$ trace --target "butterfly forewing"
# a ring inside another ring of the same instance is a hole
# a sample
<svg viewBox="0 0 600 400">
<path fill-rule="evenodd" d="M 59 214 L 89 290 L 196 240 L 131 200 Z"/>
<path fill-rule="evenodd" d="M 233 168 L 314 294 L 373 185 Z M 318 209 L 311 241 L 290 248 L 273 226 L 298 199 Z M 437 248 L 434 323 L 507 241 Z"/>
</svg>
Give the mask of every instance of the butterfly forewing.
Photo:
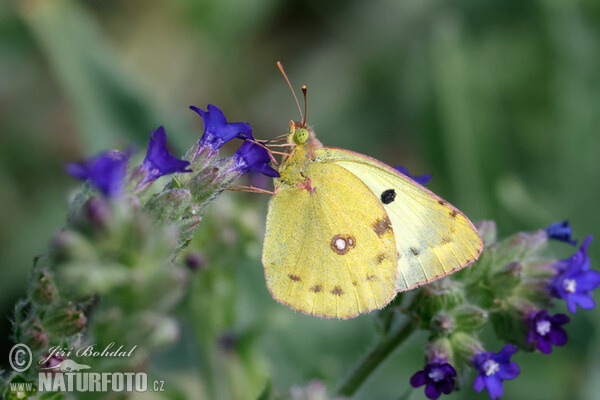
<svg viewBox="0 0 600 400">
<path fill-rule="evenodd" d="M 300 185 L 281 183 L 276 195 L 270 200 L 263 254 L 263 262 L 268 287 L 275 299 L 305 313 L 328 317 L 348 318 L 375 309 L 381 308 L 393 298 L 395 291 L 397 269 L 396 265 L 397 251 L 389 217 L 381 202 L 356 175 L 333 163 L 309 162 L 303 173 L 309 183 Z"/>
<path fill-rule="evenodd" d="M 390 220 L 396 244 L 398 263 L 398 273 L 395 287 L 397 291 L 407 290 L 454 272 L 476 260 L 482 249 L 482 241 L 472 223 L 457 209 L 425 188 L 386 165 L 366 156 L 344 150 L 331 148 L 321 148 L 315 151 L 316 162 L 330 163 L 340 166 L 360 179 L 380 201 Z"/>
</svg>

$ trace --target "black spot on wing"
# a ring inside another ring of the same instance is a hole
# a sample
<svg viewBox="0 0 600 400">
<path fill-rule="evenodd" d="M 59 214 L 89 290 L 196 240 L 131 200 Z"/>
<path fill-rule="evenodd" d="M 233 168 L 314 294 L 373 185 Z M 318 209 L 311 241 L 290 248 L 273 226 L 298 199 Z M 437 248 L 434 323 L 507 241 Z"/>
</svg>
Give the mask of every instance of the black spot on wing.
<svg viewBox="0 0 600 400">
<path fill-rule="evenodd" d="M 388 189 L 384 191 L 383 191 L 381 195 L 381 201 L 385 204 L 389 204 L 395 200 L 396 194 L 394 189 Z"/>
</svg>

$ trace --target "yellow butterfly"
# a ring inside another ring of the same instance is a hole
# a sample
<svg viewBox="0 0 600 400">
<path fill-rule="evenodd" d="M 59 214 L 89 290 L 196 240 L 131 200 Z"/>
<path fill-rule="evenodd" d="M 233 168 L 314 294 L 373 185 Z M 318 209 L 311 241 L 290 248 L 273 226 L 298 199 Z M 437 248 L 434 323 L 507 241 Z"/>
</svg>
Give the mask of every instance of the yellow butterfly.
<svg viewBox="0 0 600 400">
<path fill-rule="evenodd" d="M 412 289 L 452 273 L 468 265 L 478 258 L 482 248 L 482 240 L 473 225 L 465 215 L 441 198 L 391 167 L 370 157 L 346 150 L 322 146 L 312 130 L 303 123 L 290 122 L 290 131 L 286 139 L 292 150 L 279 167 L 280 178 L 275 180 L 275 195 L 270 199 L 262 257 L 267 285 L 275 300 L 307 314 L 344 319 L 384 307 L 398 292 Z"/>
</svg>

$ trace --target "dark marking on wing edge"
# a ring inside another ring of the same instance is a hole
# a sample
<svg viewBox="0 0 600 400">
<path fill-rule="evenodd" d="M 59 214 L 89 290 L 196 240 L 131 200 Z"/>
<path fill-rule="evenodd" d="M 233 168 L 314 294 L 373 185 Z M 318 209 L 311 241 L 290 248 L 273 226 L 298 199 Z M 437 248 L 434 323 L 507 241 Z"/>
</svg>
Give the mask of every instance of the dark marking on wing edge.
<svg viewBox="0 0 600 400">
<path fill-rule="evenodd" d="M 366 277 L 366 281 L 373 281 L 377 280 L 377 276 L 373 274 L 371 275 L 367 275 Z"/>
<path fill-rule="evenodd" d="M 415 256 L 418 256 L 420 254 L 420 250 L 414 247 L 412 247 L 409 249 L 411 253 Z"/>
<path fill-rule="evenodd" d="M 386 257 L 386 254 L 384 253 L 380 253 L 377 257 L 376 259 L 377 263 L 377 264 L 381 264 Z"/>
<path fill-rule="evenodd" d="M 452 239 L 448 237 L 443 237 L 442 239 L 442 243 L 444 244 L 448 244 L 452 242 Z"/>
<path fill-rule="evenodd" d="M 372 224 L 372 227 L 375 233 L 380 237 L 384 235 L 387 231 L 391 229 L 391 223 L 388 217 L 386 216 L 383 218 L 379 219 Z"/>
<path fill-rule="evenodd" d="M 335 295 L 340 296 L 344 294 L 344 292 L 342 288 L 338 286 L 335 286 L 333 290 L 332 289 L 331 294 Z"/>
<path fill-rule="evenodd" d="M 312 287 L 311 286 L 310 290 L 315 293 L 318 293 L 322 291 L 322 289 L 321 285 L 316 285 Z"/>
<path fill-rule="evenodd" d="M 301 280 L 302 279 L 298 276 L 297 275 L 289 274 L 288 276 L 292 281 L 297 282 Z"/>
<path fill-rule="evenodd" d="M 455 218 L 456 218 L 457 214 L 457 212 L 458 211 L 454 210 L 450 212 L 449 215 L 450 217 Z"/>
</svg>

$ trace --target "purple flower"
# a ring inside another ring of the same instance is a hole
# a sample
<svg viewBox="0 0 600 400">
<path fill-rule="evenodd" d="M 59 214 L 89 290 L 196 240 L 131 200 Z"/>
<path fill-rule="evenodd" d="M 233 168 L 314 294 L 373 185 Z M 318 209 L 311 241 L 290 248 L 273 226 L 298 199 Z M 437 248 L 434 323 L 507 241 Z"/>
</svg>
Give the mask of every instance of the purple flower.
<svg viewBox="0 0 600 400">
<path fill-rule="evenodd" d="M 190 106 L 191 109 L 199 114 L 203 118 L 204 124 L 204 133 L 199 141 L 200 147 L 209 147 L 211 152 L 215 152 L 227 142 L 235 138 L 252 139 L 252 130 L 249 124 L 241 122 L 232 123 L 228 123 L 221 110 L 216 106 L 209 104 L 206 111 L 194 106 Z"/>
<path fill-rule="evenodd" d="M 166 134 L 162 126 L 155 131 L 151 133 L 146 156 L 141 165 L 140 170 L 146 172 L 141 184 L 155 180 L 161 176 L 177 172 L 192 172 L 192 170 L 186 168 L 190 162 L 173 157 L 168 151 L 166 145 Z"/>
<path fill-rule="evenodd" d="M 394 169 L 395 169 L 404 175 L 410 178 L 419 184 L 424 185 L 433 178 L 431 174 L 426 174 L 419 176 L 412 176 L 405 167 L 401 166 L 395 166 Z"/>
<path fill-rule="evenodd" d="M 410 379 L 410 384 L 415 388 L 425 385 L 425 395 L 430 399 L 436 399 L 440 397 L 441 393 L 448 394 L 454 389 L 456 373 L 455 369 L 442 358 L 433 358 L 424 368 L 424 370 L 416 372 Z"/>
<path fill-rule="evenodd" d="M 514 362 L 509 361 L 511 357 L 517 350 L 517 346 L 509 344 L 504 346 L 501 351 L 497 353 L 491 352 L 481 352 L 476 354 L 473 359 L 473 364 L 478 373 L 474 381 L 473 389 L 479 393 L 485 388 L 487 389 L 491 399 L 494 400 L 503 396 L 503 381 L 516 378 L 520 372 L 518 365 Z"/>
<path fill-rule="evenodd" d="M 561 326 L 569 322 L 570 318 L 564 314 L 557 314 L 550 316 L 546 310 L 541 310 L 537 312 L 532 312 L 528 315 L 526 320 L 529 330 L 527 337 L 527 342 L 532 343 L 537 342 L 537 347 L 543 354 L 550 354 L 552 351 L 552 345 L 557 346 L 562 346 L 566 344 L 567 340 L 567 335 L 565 331 Z"/>
<path fill-rule="evenodd" d="M 577 305 L 584 309 L 591 309 L 595 307 L 595 302 L 590 293 L 600 285 L 600 273 L 594 270 L 590 269 L 590 259 L 587 253 L 587 248 L 593 237 L 590 234 L 584 241 L 579 249 L 574 255 L 567 259 L 558 261 L 554 266 L 557 271 L 557 276 L 550 282 L 549 286 L 550 294 L 554 297 L 566 300 L 568 309 L 572 314 L 576 312 Z"/>
<path fill-rule="evenodd" d="M 103 193 L 106 197 L 116 197 L 122 193 L 123 180 L 126 172 L 128 155 L 122 152 L 113 150 L 101 153 L 92 158 L 80 163 L 67 163 L 64 168 L 68 174 L 83 181 L 88 181 Z"/>
<path fill-rule="evenodd" d="M 242 173 L 253 172 L 258 172 L 270 177 L 280 177 L 279 173 L 269 165 L 271 159 L 268 150 L 253 141 L 245 141 L 232 157 L 235 161 L 231 171 L 242 171 Z"/>
<path fill-rule="evenodd" d="M 568 221 L 562 221 L 556 222 L 550 225 L 544 229 L 546 232 L 549 238 L 561 241 L 568 243 L 572 245 L 576 245 L 577 241 L 572 238 L 572 230 L 570 226 Z"/>
</svg>

